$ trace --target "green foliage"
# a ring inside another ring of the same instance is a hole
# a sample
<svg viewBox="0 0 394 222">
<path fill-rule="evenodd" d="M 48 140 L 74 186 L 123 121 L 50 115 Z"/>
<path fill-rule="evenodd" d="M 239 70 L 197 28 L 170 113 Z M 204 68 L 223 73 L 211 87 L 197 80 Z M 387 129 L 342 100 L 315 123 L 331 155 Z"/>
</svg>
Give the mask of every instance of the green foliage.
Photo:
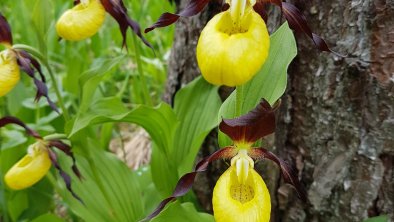
<svg viewBox="0 0 394 222">
<path fill-rule="evenodd" d="M 89 222 L 112 221 L 136 221 L 142 218 L 144 214 L 142 198 L 142 193 L 140 189 L 139 184 L 135 182 L 138 178 L 121 161 L 112 154 L 95 148 L 97 145 L 95 141 L 89 140 L 85 145 L 84 149 L 89 149 L 89 156 L 85 157 L 77 156 L 78 164 L 84 179 L 80 181 L 75 177 L 73 177 L 73 187 L 81 198 L 84 204 L 83 204 L 70 195 L 70 193 L 65 189 L 64 184 L 60 179 L 57 185 L 62 188 L 61 194 L 67 204 L 74 213 L 85 221 Z"/>
<path fill-rule="evenodd" d="M 366 222 L 389 222 L 389 217 L 386 215 L 382 215 L 380 216 L 369 218 L 363 221 Z"/>
<path fill-rule="evenodd" d="M 204 213 L 201 213 L 197 212 L 192 203 L 186 203 L 180 204 L 178 200 L 168 206 L 167 209 L 160 214 L 158 216 L 151 220 L 151 222 L 169 222 L 167 221 L 176 222 L 182 222 L 186 221 L 191 222 L 213 222 L 215 221 L 212 215 Z"/>
</svg>

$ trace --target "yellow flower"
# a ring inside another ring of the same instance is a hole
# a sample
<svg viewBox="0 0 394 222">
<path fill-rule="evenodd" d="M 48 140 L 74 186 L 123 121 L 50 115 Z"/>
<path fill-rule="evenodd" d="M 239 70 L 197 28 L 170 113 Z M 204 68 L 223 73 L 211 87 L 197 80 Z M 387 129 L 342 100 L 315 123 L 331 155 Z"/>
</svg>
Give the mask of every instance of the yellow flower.
<svg viewBox="0 0 394 222">
<path fill-rule="evenodd" d="M 232 159 L 232 166 L 223 173 L 217 182 L 213 194 L 213 205 L 214 215 L 216 222 L 268 222 L 270 218 L 271 203 L 270 202 L 270 195 L 266 186 L 260 175 L 253 169 L 253 160 L 246 155 L 246 150 L 240 150 L 239 154 Z"/>
<path fill-rule="evenodd" d="M 7 49 L 1 52 L 0 53 L 0 97 L 5 95 L 11 91 L 16 85 L 19 82 L 20 78 L 20 70 L 17 61 L 15 53 L 10 49 Z"/>
<path fill-rule="evenodd" d="M 204 78 L 209 82 L 216 85 L 238 86 L 247 82 L 260 70 L 268 55 L 270 42 L 267 28 L 265 23 L 259 14 L 254 11 L 252 7 L 255 2 L 247 0 L 232 0 L 230 3 L 230 9 L 215 16 L 210 20 L 202 32 L 197 47 L 197 59 L 199 67 Z"/>
<path fill-rule="evenodd" d="M 51 161 L 49 157 L 47 147 L 43 141 L 39 141 L 29 147 L 28 152 L 23 158 L 19 161 L 6 173 L 5 178 L 6 183 L 11 189 L 18 190 L 24 189 L 29 187 L 33 185 L 43 178 L 49 170 L 51 166 Z"/>
<path fill-rule="evenodd" d="M 66 11 L 59 19 L 56 25 L 56 29 L 59 36 L 67 40 L 76 41 L 82 40 L 90 37 L 97 33 L 99 29 L 102 25 L 105 19 L 105 14 L 106 12 L 103 6 L 99 0 L 84 0 L 86 1 L 81 1 L 81 3 Z"/>
</svg>

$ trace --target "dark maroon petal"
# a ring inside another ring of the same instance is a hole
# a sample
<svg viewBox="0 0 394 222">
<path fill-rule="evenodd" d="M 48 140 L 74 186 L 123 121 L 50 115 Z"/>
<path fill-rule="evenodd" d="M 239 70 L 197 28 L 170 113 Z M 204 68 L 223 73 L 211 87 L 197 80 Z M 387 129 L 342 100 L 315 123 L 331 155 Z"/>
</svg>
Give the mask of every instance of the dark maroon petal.
<svg viewBox="0 0 394 222">
<path fill-rule="evenodd" d="M 80 179 L 82 179 L 81 173 L 80 172 L 76 165 L 76 160 L 74 155 L 72 151 L 70 146 L 66 144 L 59 140 L 50 140 L 49 142 L 49 146 L 52 147 L 58 148 L 60 150 L 72 159 L 73 163 L 72 165 L 72 169 L 75 175 Z"/>
<path fill-rule="evenodd" d="M 254 11 L 258 13 L 265 22 L 267 23 L 268 17 L 268 15 L 265 8 L 266 5 L 267 4 L 261 1 L 257 1 L 255 5 L 253 7 Z"/>
<path fill-rule="evenodd" d="M 155 29 L 155 28 L 164 27 L 168 26 L 174 23 L 181 17 L 190 17 L 195 15 L 201 12 L 209 2 L 211 0 L 191 0 L 185 8 L 178 13 L 176 14 L 169 13 L 167 12 L 162 14 L 159 18 L 156 23 L 155 23 L 151 26 L 149 28 L 145 29 L 145 33 L 149 32 Z"/>
<path fill-rule="evenodd" d="M 39 134 L 39 133 L 31 129 L 24 123 L 22 121 L 15 117 L 9 116 L 7 116 L 0 119 L 0 128 L 5 126 L 9 124 L 15 124 L 20 126 L 24 128 L 27 134 L 38 139 L 42 139 L 42 138 Z"/>
<path fill-rule="evenodd" d="M 343 57 L 343 55 L 338 54 L 338 53 L 331 50 L 328 46 L 324 39 L 312 32 L 309 26 L 305 17 L 299 9 L 290 3 L 284 2 L 281 3 L 282 7 L 282 10 L 285 17 L 289 24 L 290 28 L 296 31 L 297 32 L 302 32 L 307 35 L 310 39 L 312 39 L 316 47 L 321 51 L 325 51 L 333 53 L 339 56 Z"/>
<path fill-rule="evenodd" d="M 52 163 L 58 171 L 60 175 L 63 179 L 65 183 L 67 189 L 72 195 L 72 196 L 83 204 L 84 204 L 81 198 L 72 190 L 71 181 L 71 177 L 62 169 L 57 160 L 57 156 L 56 153 L 49 149 L 48 150 L 49 157 Z"/>
<path fill-rule="evenodd" d="M 37 89 L 37 91 L 35 99 L 37 101 L 43 96 L 46 98 L 48 103 L 53 110 L 59 113 L 59 112 L 56 106 L 49 97 L 48 93 L 48 89 L 45 83 L 46 81 L 45 77 L 41 71 L 41 67 L 37 60 L 35 59 L 28 53 L 26 51 L 20 50 L 17 54 L 17 61 L 20 68 L 32 78 Z M 35 75 L 35 71 L 36 71 L 40 74 L 40 79 L 38 79 Z"/>
<path fill-rule="evenodd" d="M 12 45 L 13 43 L 11 29 L 9 24 L 4 16 L 0 13 L 0 43 L 6 43 Z"/>
<path fill-rule="evenodd" d="M 194 171 L 186 174 L 182 176 L 179 180 L 173 193 L 171 196 L 163 200 L 158 206 L 149 216 L 141 221 L 148 221 L 159 214 L 170 201 L 177 200 L 175 199 L 184 195 L 191 189 L 194 182 L 195 176 L 196 178 L 197 173 L 202 172 L 206 170 L 209 163 L 216 160 L 221 159 L 226 159 L 231 158 L 236 155 L 236 150 L 232 147 L 227 147 L 217 151 L 208 157 L 200 161 L 196 166 Z"/>
<path fill-rule="evenodd" d="M 263 99 L 257 106 L 255 109 L 244 115 L 234 119 L 223 119 L 219 126 L 220 130 L 231 138 L 234 142 L 249 142 L 253 143 L 259 139 L 274 132 L 275 128 L 275 115 L 274 110 L 267 101 Z"/>
<path fill-rule="evenodd" d="M 119 24 L 121 33 L 123 37 L 123 44 L 122 42 L 123 47 L 127 47 L 126 45 L 126 41 L 127 29 L 130 27 L 135 34 L 144 42 L 144 44 L 151 48 L 152 48 L 151 44 L 142 36 L 141 28 L 137 22 L 133 20 L 128 16 L 126 7 L 124 5 L 122 0 L 101 0 L 102 3 L 105 9 L 118 23 Z"/>
<path fill-rule="evenodd" d="M 227 11 L 230 7 L 231 6 L 227 3 L 223 4 L 221 11 L 222 10 L 223 11 Z"/>
<path fill-rule="evenodd" d="M 285 182 L 290 184 L 295 188 L 299 198 L 306 202 L 307 202 L 307 194 L 305 189 L 298 179 L 296 168 L 291 166 L 283 160 L 271 152 L 263 148 L 254 148 L 247 152 L 248 153 L 250 157 L 256 160 L 263 159 L 269 159 L 273 161 L 280 167 L 282 175 L 285 181 Z"/>
<path fill-rule="evenodd" d="M 74 0 L 73 2 L 74 6 L 80 4 L 80 0 Z"/>
</svg>

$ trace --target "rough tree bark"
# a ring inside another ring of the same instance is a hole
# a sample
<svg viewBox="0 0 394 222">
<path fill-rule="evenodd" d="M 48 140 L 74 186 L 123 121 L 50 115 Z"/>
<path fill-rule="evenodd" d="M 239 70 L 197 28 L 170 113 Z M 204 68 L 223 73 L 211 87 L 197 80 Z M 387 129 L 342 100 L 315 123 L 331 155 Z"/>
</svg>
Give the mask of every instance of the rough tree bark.
<svg viewBox="0 0 394 222">
<path fill-rule="evenodd" d="M 299 54 L 289 70 L 289 84 L 278 117 L 273 151 L 298 167 L 300 177 L 307 188 L 310 203 L 306 204 L 300 201 L 289 186 L 282 183 L 276 167 L 271 164 L 259 164 L 263 169 L 263 176 L 268 183 L 273 201 L 272 221 L 361 221 L 367 217 L 386 213 L 394 220 L 394 90 L 394 0 L 339 0 L 325 1 L 321 0 L 301 1 L 293 1 L 305 14 L 313 30 L 323 36 L 335 50 L 349 55 L 345 59 L 326 53 L 318 53 L 313 47 L 311 42 L 303 36 L 298 36 Z M 168 82 L 165 98 L 170 104 L 175 92 L 184 84 L 199 75 L 195 57 L 195 49 L 200 32 L 206 22 L 221 9 L 220 0 L 212 2 L 204 13 L 191 19 L 183 19 L 177 23 L 175 41 L 170 60 Z M 207 174 L 199 177 L 197 192 L 203 206 L 210 212 L 210 194 L 217 178 L 223 170 L 223 163 L 214 165 Z M 215 150 L 216 143 L 210 139 L 203 145 L 202 156 Z M 271 14 L 269 23 L 271 28 L 279 24 L 278 12 Z M 182 9 L 189 0 L 181 0 L 175 3 Z"/>
</svg>

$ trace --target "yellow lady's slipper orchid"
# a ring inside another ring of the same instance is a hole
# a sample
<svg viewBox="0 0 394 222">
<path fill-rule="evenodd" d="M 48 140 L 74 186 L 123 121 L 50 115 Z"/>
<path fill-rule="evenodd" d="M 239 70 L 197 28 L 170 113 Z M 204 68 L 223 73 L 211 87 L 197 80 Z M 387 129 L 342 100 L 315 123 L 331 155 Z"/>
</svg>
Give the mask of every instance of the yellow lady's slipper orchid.
<svg viewBox="0 0 394 222">
<path fill-rule="evenodd" d="M 1 52 L 0 53 L 0 97 L 5 95 L 11 91 L 16 85 L 19 82 L 20 78 L 20 71 L 19 66 L 18 66 L 16 57 L 15 52 L 9 49 L 7 49 Z"/>
<path fill-rule="evenodd" d="M 211 19 L 201 33 L 197 47 L 197 59 L 199 67 L 204 78 L 209 82 L 216 85 L 238 86 L 247 82 L 258 72 L 268 56 L 270 41 L 268 31 L 265 23 L 259 14 L 254 11 L 252 7 L 255 1 L 247 0 L 233 0 L 230 2 L 230 9 L 215 16 Z"/>
<path fill-rule="evenodd" d="M 223 119 L 218 128 L 233 140 L 234 144 L 220 149 L 209 156 L 198 162 L 194 170 L 182 176 L 179 180 L 172 194 L 161 202 L 155 210 L 142 221 L 149 221 L 160 213 L 168 203 L 188 193 L 191 188 L 197 174 L 206 170 L 210 162 L 221 159 L 231 159 L 231 166 L 218 180 L 213 192 L 213 209 L 216 222 L 268 222 L 270 219 L 270 213 L 271 209 L 270 196 L 266 185 L 261 177 L 254 169 L 254 160 L 270 159 L 278 164 L 281 170 L 284 180 L 295 187 L 300 198 L 306 201 L 306 191 L 298 180 L 296 171 L 284 161 L 271 152 L 261 147 L 253 147 L 254 142 L 275 131 L 275 109 L 266 100 L 262 100 L 255 108 L 246 114 L 234 119 Z"/>
<path fill-rule="evenodd" d="M 82 40 L 90 37 L 97 33 L 100 28 L 104 22 L 106 12 L 103 6 L 99 0 L 84 0 L 86 1 L 81 1 L 81 3 L 66 11 L 59 19 L 56 25 L 56 29 L 59 36 L 67 40 L 76 41 Z"/>
<path fill-rule="evenodd" d="M 240 150 L 239 154 L 232 159 L 232 166 L 223 173 L 217 182 L 213 194 L 213 205 L 214 215 L 216 222 L 268 222 L 270 218 L 271 203 L 270 202 L 270 195 L 266 186 L 260 175 L 253 169 L 253 160 L 246 154 L 246 150 Z"/>
<path fill-rule="evenodd" d="M 33 185 L 43 178 L 49 170 L 51 166 L 51 161 L 49 157 L 47 148 L 44 142 L 40 141 L 29 147 L 28 152 L 23 158 L 19 161 L 6 173 L 5 178 L 6 183 L 11 189 L 18 190 L 24 189 L 29 187 Z"/>
</svg>

